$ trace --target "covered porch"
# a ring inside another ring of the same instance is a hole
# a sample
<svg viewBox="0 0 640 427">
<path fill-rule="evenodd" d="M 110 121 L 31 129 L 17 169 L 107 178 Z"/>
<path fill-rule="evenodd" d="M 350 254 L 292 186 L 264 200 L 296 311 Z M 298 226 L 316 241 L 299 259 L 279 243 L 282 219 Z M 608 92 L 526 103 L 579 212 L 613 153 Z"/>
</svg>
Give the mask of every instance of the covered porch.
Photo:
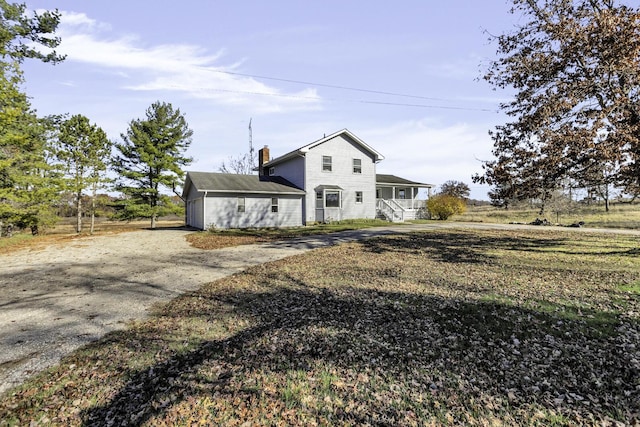
<svg viewBox="0 0 640 427">
<path fill-rule="evenodd" d="M 377 217 L 394 222 L 402 222 L 409 220 L 425 217 L 427 213 L 426 208 L 426 201 L 431 195 L 433 185 L 424 183 L 416 182 L 393 175 L 381 174 L 376 174 L 376 203 Z M 421 189 L 426 189 L 426 199 L 424 192 L 420 192 Z"/>
</svg>

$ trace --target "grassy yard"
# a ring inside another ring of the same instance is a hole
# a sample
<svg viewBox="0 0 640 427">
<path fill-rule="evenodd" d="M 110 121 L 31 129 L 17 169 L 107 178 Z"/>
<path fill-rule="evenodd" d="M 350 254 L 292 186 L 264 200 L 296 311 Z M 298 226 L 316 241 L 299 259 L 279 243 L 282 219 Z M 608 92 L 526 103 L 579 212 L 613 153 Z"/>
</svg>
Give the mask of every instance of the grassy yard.
<svg viewBox="0 0 640 427">
<path fill-rule="evenodd" d="M 612 204 L 609 212 L 605 211 L 603 206 L 595 204 L 591 206 L 576 204 L 569 209 L 556 213 L 553 209 L 548 209 L 544 215 L 540 215 L 538 208 L 512 208 L 507 210 L 490 206 L 470 206 L 464 214 L 452 217 L 453 221 L 499 223 L 508 223 L 512 222 L 527 223 L 531 222 L 538 218 L 545 218 L 551 223 L 563 225 L 568 225 L 583 221 L 587 227 L 596 228 L 619 228 L 640 229 L 640 204 Z"/>
<path fill-rule="evenodd" d="M 640 423 L 640 256 L 637 237 L 541 231 L 431 231 L 390 236 L 318 250 L 261 266 L 208 285 L 157 308 L 152 318 L 110 335 L 66 358 L 61 364 L 0 397 L 0 425 L 29 425 L 30 420 L 46 425 L 395 425 L 607 425 Z"/>
<path fill-rule="evenodd" d="M 206 232 L 193 233 L 186 238 L 192 246 L 202 249 L 219 249 L 225 247 L 247 244 L 265 243 L 307 236 L 321 235 L 343 231 L 354 230 L 382 226 L 387 226 L 391 224 L 386 221 L 374 219 L 361 219 L 357 220 L 347 220 L 326 224 L 316 224 L 302 227 L 280 228 L 255 228 L 233 229 L 219 229 Z"/>
</svg>

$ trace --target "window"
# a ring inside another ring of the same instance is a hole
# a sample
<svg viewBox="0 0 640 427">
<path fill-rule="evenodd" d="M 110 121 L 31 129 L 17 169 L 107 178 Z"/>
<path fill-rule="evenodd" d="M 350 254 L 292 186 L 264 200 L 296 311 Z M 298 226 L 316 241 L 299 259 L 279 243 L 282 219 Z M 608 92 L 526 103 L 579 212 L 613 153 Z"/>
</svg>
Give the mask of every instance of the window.
<svg viewBox="0 0 640 427">
<path fill-rule="evenodd" d="M 363 192 L 361 191 L 356 191 L 355 194 L 355 203 L 360 204 L 363 202 Z"/>
<path fill-rule="evenodd" d="M 324 196 L 323 191 L 319 190 L 320 191 L 316 191 L 316 208 L 319 209 L 323 208 L 323 206 Z"/>
<path fill-rule="evenodd" d="M 336 191 L 326 191 L 325 194 L 325 207 L 340 207 L 340 193 Z"/>
<path fill-rule="evenodd" d="M 271 176 L 275 175 L 275 167 L 270 167 L 268 171 L 268 175 Z"/>
<path fill-rule="evenodd" d="M 353 159 L 353 173 L 356 174 L 361 174 L 362 172 L 362 164 L 361 159 Z"/>
<path fill-rule="evenodd" d="M 332 157 L 330 156 L 322 156 L 322 171 L 331 172 L 332 170 Z"/>
<path fill-rule="evenodd" d="M 243 197 L 238 197 L 237 200 L 237 212 L 242 213 L 246 212 L 245 211 L 245 198 Z"/>
<path fill-rule="evenodd" d="M 275 198 L 275 197 L 271 199 L 271 212 L 276 213 L 278 212 L 278 198 Z"/>
<path fill-rule="evenodd" d="M 399 199 L 403 199 L 407 198 L 404 196 L 406 196 L 405 189 L 399 189 L 398 192 L 398 197 Z"/>
</svg>

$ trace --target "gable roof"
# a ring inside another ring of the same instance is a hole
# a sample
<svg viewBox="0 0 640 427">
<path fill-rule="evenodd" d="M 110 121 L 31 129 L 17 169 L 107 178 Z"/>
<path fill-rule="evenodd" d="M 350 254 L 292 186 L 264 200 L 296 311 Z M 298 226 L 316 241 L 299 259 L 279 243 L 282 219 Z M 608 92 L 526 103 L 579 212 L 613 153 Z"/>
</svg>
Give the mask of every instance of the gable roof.
<svg viewBox="0 0 640 427">
<path fill-rule="evenodd" d="M 334 133 L 283 155 L 273 159 L 263 165 L 266 166 L 271 166 L 294 157 L 303 156 L 311 149 L 340 135 L 345 135 L 364 150 L 369 153 L 374 157 L 374 161 L 376 162 L 384 160 L 384 156 L 380 153 L 368 145 L 354 134 L 347 129 L 343 129 Z"/>
<path fill-rule="evenodd" d="M 305 191 L 298 188 L 284 178 L 278 177 L 260 177 L 257 175 L 244 175 L 223 173 L 203 172 L 187 172 L 183 192 L 183 196 L 187 195 L 191 185 L 199 192 L 220 193 L 272 194 L 301 195 L 306 194 Z"/>
<path fill-rule="evenodd" d="M 422 183 L 409 180 L 394 175 L 384 174 L 376 174 L 376 184 L 401 185 L 406 185 L 423 187 L 428 188 L 435 187 L 431 184 Z"/>
</svg>

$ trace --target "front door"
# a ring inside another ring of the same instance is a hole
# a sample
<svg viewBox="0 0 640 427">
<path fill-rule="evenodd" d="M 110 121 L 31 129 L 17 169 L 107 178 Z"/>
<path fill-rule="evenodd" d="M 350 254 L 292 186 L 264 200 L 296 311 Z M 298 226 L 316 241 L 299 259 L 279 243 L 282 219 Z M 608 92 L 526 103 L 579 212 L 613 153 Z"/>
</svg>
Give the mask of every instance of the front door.
<svg viewBox="0 0 640 427">
<path fill-rule="evenodd" d="M 342 219 L 341 193 L 339 190 L 327 189 L 316 191 L 316 213 L 315 217 L 317 222 L 334 221 L 338 221 Z"/>
</svg>

